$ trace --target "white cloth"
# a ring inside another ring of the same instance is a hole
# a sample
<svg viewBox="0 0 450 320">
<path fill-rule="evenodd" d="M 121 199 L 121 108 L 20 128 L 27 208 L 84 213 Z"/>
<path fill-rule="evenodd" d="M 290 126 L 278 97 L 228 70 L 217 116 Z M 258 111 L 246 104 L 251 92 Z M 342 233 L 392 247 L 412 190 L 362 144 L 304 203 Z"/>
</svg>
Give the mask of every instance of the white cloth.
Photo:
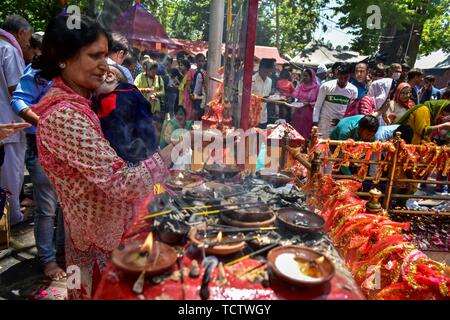
<svg viewBox="0 0 450 320">
<path fill-rule="evenodd" d="M 189 148 L 189 149 L 178 156 L 174 162 L 172 168 L 170 169 L 175 170 L 189 170 L 191 169 L 192 157 L 193 154 L 192 149 Z"/>
<path fill-rule="evenodd" d="M 386 112 L 386 117 L 391 117 L 392 115 L 395 116 L 395 117 L 392 123 L 394 123 L 400 119 L 400 118 L 409 110 L 404 107 L 403 107 L 396 102 L 392 100 L 390 103 L 388 108 Z"/>
<path fill-rule="evenodd" d="M 262 79 L 258 72 L 254 76 L 253 74 L 252 83 L 252 94 L 263 97 L 268 96 L 270 95 L 272 88 L 272 81 L 270 77 L 267 77 L 265 81 Z M 268 119 L 267 107 L 267 103 L 262 103 L 262 109 L 260 115 L 260 124 L 262 124 L 267 123 Z"/>
<path fill-rule="evenodd" d="M 16 86 L 19 82 L 25 67 L 24 61 L 17 49 L 8 42 L 0 39 L 0 123 L 9 123 L 13 121 L 17 122 L 17 123 L 25 121 L 14 113 L 10 104 L 11 96 L 7 88 Z M 16 134 L 4 140 L 5 143 L 14 142 L 20 142 L 20 134 Z"/>
<path fill-rule="evenodd" d="M 5 157 L 3 166 L 1 167 L 0 176 L 0 183 L 1 187 L 11 192 L 9 214 L 10 212 L 10 224 L 13 225 L 22 221 L 23 215 L 20 210 L 20 202 L 19 198 L 24 178 L 24 165 L 26 148 L 26 144 L 23 139 L 22 142 L 5 144 Z M 23 132 L 19 132 L 19 137 L 24 138 L 25 134 Z"/>
<path fill-rule="evenodd" d="M 337 79 L 328 81 L 321 85 L 314 109 L 313 118 L 313 122 L 318 122 L 319 131 L 322 135 L 323 140 L 329 138 L 330 133 L 334 127 L 332 123 L 334 119 L 342 119 L 349 104 L 358 97 L 358 89 L 352 84 L 348 83 L 346 87 L 342 88 L 337 85 Z"/>
<path fill-rule="evenodd" d="M 372 96 L 374 98 L 375 102 L 375 111 L 378 111 L 383 105 L 386 100 L 387 100 L 390 89 L 392 85 L 393 79 L 389 78 L 383 78 L 373 82 L 370 86 L 368 91 L 368 95 Z"/>
</svg>

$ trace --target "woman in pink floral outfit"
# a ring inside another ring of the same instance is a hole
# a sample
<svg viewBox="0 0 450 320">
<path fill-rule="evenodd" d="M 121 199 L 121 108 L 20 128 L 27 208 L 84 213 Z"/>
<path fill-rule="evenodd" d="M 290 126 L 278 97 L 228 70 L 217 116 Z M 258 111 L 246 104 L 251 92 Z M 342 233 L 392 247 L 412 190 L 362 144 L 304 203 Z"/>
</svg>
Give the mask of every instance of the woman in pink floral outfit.
<svg viewBox="0 0 450 320">
<path fill-rule="evenodd" d="M 89 299 L 92 295 L 99 277 L 107 262 L 113 249 L 118 246 L 125 232 L 136 212 L 136 207 L 153 189 L 154 184 L 162 182 L 167 173 L 167 165 L 172 146 L 168 147 L 132 168 L 116 154 L 102 134 L 99 121 L 91 107 L 91 94 L 102 84 L 107 67 L 109 37 L 99 24 L 87 17 L 81 16 L 81 28 L 72 28 L 67 16 L 59 16 L 47 26 L 43 43 L 43 54 L 35 65 L 41 70 L 40 75 L 53 81 L 53 86 L 33 110 L 40 116 L 37 128 L 37 140 L 40 162 L 54 187 L 65 213 L 66 245 L 66 265 L 81 268 L 81 285 L 77 288 L 69 290 L 69 299 Z"/>
</svg>

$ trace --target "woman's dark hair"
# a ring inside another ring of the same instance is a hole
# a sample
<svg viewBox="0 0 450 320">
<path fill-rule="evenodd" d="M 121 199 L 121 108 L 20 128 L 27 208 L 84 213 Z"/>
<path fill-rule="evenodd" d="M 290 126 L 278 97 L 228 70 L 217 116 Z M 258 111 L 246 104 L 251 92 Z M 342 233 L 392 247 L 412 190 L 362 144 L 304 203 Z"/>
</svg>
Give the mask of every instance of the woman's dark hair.
<svg viewBox="0 0 450 320">
<path fill-rule="evenodd" d="M 280 73 L 280 79 L 290 79 L 290 77 L 291 77 L 288 69 L 283 69 Z"/>
<path fill-rule="evenodd" d="M 182 112 L 186 118 L 187 114 L 185 108 L 182 106 L 180 105 L 176 107 L 175 110 L 174 114 L 177 114 L 178 112 Z"/>
<path fill-rule="evenodd" d="M 189 61 L 187 60 L 182 60 L 181 63 L 186 69 L 187 70 L 189 70 L 191 67 L 191 65 Z"/>
<path fill-rule="evenodd" d="M 311 69 L 307 68 L 309 69 L 305 69 L 304 72 L 308 73 L 308 74 L 311 79 L 311 81 L 313 81 L 316 79 L 313 79 L 313 75 Z"/>
<path fill-rule="evenodd" d="M 40 70 L 39 75 L 46 79 L 50 80 L 55 77 L 61 75 L 62 69 L 58 66 L 62 60 L 66 60 L 76 56 L 82 48 L 94 43 L 102 33 L 107 38 L 109 46 L 111 41 L 109 35 L 101 25 L 91 18 L 83 15 L 80 18 L 80 28 L 69 29 L 67 21 L 70 15 L 60 15 L 50 22 L 45 32 L 42 45 L 42 55 L 33 62 L 33 68 Z"/>
<path fill-rule="evenodd" d="M 369 115 L 367 115 L 360 119 L 358 126 L 371 132 L 375 132 L 378 130 L 379 126 L 379 122 L 377 118 L 373 116 Z"/>
<path fill-rule="evenodd" d="M 145 71 L 146 72 L 147 72 L 154 69 L 158 69 L 159 66 L 158 63 L 153 62 L 149 61 L 145 61 L 143 65 L 143 67 Z"/>
</svg>

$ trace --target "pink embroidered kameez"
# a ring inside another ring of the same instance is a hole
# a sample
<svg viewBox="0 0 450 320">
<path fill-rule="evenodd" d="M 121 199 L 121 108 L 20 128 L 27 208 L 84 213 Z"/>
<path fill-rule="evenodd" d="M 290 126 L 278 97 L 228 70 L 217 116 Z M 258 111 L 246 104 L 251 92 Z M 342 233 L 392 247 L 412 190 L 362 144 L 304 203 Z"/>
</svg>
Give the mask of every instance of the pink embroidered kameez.
<svg viewBox="0 0 450 320">
<path fill-rule="evenodd" d="M 70 299 L 90 299 L 101 271 L 103 271 L 113 249 L 117 247 L 136 212 L 136 208 L 153 189 L 154 183 L 162 182 L 168 171 L 158 153 L 138 166 L 130 168 L 125 161 L 118 157 L 102 134 L 98 118 L 91 109 L 91 102 L 72 91 L 59 77 L 53 80 L 53 86 L 40 102 L 33 109 L 40 117 L 37 129 L 37 140 L 40 162 L 56 191 L 64 212 L 66 236 L 66 266 L 78 266 L 81 271 L 81 287 L 68 291 Z"/>
</svg>

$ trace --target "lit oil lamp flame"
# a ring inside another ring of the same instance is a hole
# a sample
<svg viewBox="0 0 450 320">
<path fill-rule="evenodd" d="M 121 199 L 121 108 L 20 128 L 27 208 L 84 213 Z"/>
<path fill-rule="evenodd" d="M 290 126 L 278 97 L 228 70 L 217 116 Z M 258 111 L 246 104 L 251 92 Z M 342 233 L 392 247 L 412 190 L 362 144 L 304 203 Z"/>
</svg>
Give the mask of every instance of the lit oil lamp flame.
<svg viewBox="0 0 450 320">
<path fill-rule="evenodd" d="M 217 236 L 216 241 L 218 243 L 220 243 L 222 240 L 222 231 L 220 231 Z"/>
<path fill-rule="evenodd" d="M 141 252 L 143 252 L 147 251 L 149 255 L 151 253 L 153 249 L 153 234 L 154 233 L 150 232 L 145 241 L 140 248 Z"/>
</svg>

